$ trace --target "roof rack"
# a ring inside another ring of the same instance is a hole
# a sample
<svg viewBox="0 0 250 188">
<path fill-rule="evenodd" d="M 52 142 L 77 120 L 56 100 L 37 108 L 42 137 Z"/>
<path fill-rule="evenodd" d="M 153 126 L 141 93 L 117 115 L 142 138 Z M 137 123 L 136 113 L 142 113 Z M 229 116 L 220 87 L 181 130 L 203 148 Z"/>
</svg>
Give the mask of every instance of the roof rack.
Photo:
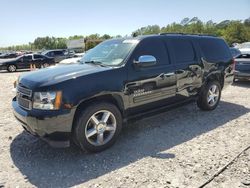
<svg viewBox="0 0 250 188">
<path fill-rule="evenodd" d="M 171 32 L 167 33 L 159 33 L 159 35 L 171 35 L 175 34 L 176 35 L 186 35 L 201 36 L 208 36 L 217 37 L 217 36 L 209 34 L 200 34 L 186 33 L 181 33 L 175 32 L 177 33 Z"/>
</svg>

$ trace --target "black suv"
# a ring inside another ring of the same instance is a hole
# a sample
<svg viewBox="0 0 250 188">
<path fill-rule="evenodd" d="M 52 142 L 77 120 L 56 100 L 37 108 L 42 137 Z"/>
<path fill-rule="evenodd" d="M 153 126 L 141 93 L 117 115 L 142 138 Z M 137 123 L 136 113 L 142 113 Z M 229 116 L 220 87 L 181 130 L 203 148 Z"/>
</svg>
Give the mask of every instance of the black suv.
<svg viewBox="0 0 250 188">
<path fill-rule="evenodd" d="M 103 42 L 87 53 L 78 64 L 53 67 L 25 74 L 18 79 L 17 94 L 12 103 L 15 117 L 21 122 L 25 130 L 34 135 L 41 137 L 53 146 L 65 147 L 70 145 L 70 141 L 74 141 L 80 148 L 95 152 L 103 150 L 114 144 L 122 128 L 122 124 L 128 120 L 143 115 L 194 99 L 202 110 L 214 110 L 219 102 L 222 88 L 233 81 L 233 59 L 228 46 L 223 39 L 211 36 L 176 34 L 161 34 L 125 39 L 114 39 Z"/>
</svg>

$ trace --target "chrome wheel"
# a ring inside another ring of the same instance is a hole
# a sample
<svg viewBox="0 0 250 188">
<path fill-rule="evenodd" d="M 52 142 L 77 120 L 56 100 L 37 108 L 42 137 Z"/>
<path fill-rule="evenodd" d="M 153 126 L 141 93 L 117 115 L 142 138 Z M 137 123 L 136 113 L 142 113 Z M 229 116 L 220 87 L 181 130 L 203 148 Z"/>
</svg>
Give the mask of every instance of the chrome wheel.
<svg viewBox="0 0 250 188">
<path fill-rule="evenodd" d="M 209 88 L 208 92 L 207 101 L 210 106 L 214 106 L 218 101 L 219 97 L 219 87 L 218 89 L 217 85 L 213 85 Z"/>
<path fill-rule="evenodd" d="M 8 67 L 8 71 L 11 72 L 15 72 L 16 70 L 16 66 L 14 65 L 9 65 Z"/>
<path fill-rule="evenodd" d="M 115 133 L 117 125 L 116 119 L 114 115 L 109 111 L 105 110 L 101 110 L 92 115 L 87 122 L 87 124 L 85 128 L 85 134 L 87 141 L 91 144 L 95 146 L 101 146 L 105 144 L 110 141 L 113 137 Z"/>
</svg>

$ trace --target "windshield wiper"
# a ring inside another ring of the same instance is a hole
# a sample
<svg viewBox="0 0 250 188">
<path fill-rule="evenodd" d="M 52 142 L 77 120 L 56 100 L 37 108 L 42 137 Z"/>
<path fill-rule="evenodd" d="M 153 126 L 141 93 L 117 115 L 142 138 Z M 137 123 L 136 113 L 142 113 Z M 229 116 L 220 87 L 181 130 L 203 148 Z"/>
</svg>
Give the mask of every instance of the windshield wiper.
<svg viewBox="0 0 250 188">
<path fill-rule="evenodd" d="M 99 61 L 95 61 L 91 60 L 93 61 L 88 61 L 82 62 L 87 64 L 88 64 L 88 63 L 96 65 L 99 65 L 104 67 L 107 66 L 103 64 L 103 63 Z"/>
</svg>

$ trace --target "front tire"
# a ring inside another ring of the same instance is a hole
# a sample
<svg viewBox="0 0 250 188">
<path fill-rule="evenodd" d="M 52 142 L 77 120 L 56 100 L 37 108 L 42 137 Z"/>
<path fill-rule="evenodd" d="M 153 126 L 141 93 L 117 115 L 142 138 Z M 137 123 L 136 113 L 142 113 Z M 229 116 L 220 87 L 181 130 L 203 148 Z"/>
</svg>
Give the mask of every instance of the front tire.
<svg viewBox="0 0 250 188">
<path fill-rule="evenodd" d="M 80 148 L 92 152 L 99 152 L 104 150 L 112 146 L 115 142 L 121 130 L 122 126 L 122 117 L 120 112 L 116 106 L 112 104 L 108 103 L 95 103 L 82 110 L 78 114 L 74 126 L 74 137 L 73 139 Z"/>
<path fill-rule="evenodd" d="M 201 91 L 200 95 L 197 101 L 197 103 L 198 107 L 202 110 L 208 111 L 210 110 L 214 110 L 217 106 L 220 100 L 221 94 L 221 87 L 218 81 L 211 81 L 204 87 L 203 91 Z"/>
</svg>

